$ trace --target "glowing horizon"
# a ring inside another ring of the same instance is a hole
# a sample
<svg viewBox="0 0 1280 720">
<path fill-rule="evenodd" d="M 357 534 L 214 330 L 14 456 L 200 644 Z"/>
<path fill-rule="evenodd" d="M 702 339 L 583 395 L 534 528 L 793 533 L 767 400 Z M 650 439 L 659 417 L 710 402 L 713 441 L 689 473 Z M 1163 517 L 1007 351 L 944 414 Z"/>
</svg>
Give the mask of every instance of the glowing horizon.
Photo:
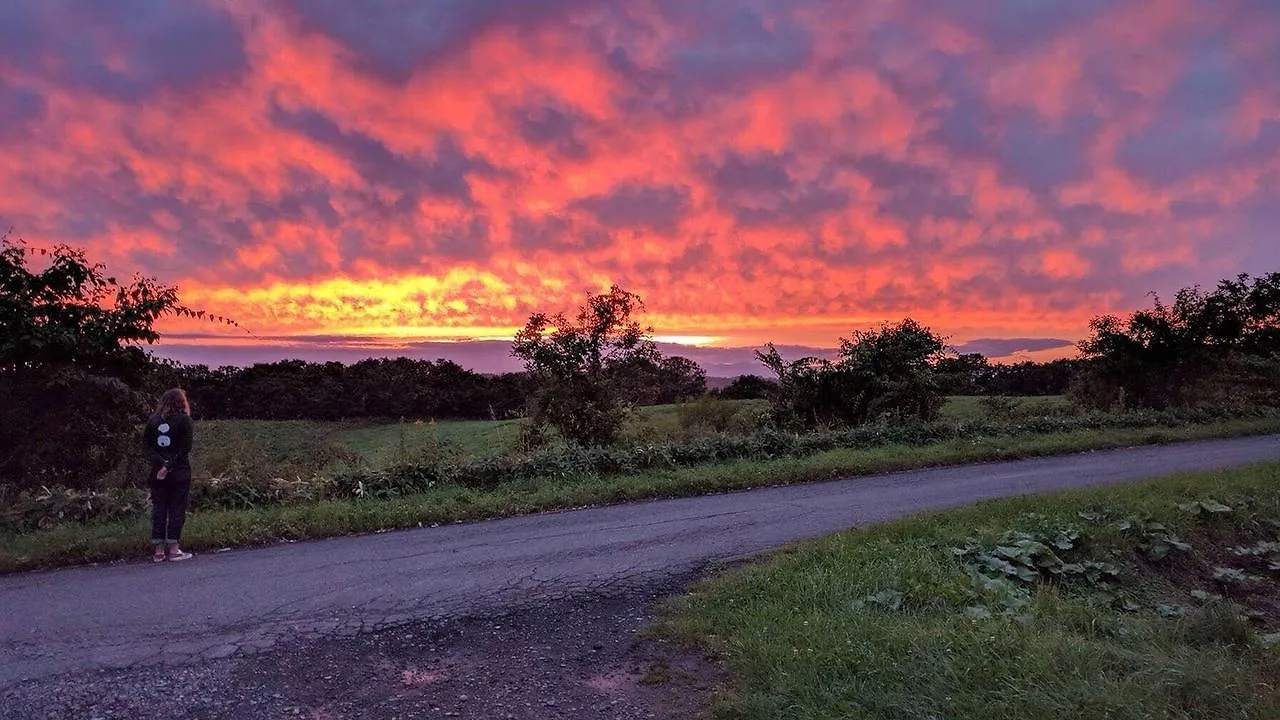
<svg viewBox="0 0 1280 720">
<path fill-rule="evenodd" d="M 828 348 L 854 330 L 911 316 L 960 344 L 985 339 L 1027 339 L 1016 352 L 1046 355 L 1045 341 L 1081 338 L 1092 316 L 1145 306 L 1148 294 L 1280 267 L 1280 75 L 1264 68 L 1280 66 L 1280 4 L 1239 0 L 1094 0 L 1058 3 L 761 1 L 719 4 L 661 0 L 495 0 L 467 3 L 224 0 L 99 4 L 52 0 L 12 0 L 0 13 L 0 218 L 33 244 L 71 243 L 122 276 L 136 270 L 179 286 L 184 303 L 235 319 L 258 336 L 381 338 L 383 344 L 510 338 L 533 312 L 572 312 L 587 294 L 617 284 L 644 297 L 655 334 L 695 347 L 749 347 L 771 342 Z M 165 333 L 209 333 L 207 323 L 165 321 Z"/>
</svg>

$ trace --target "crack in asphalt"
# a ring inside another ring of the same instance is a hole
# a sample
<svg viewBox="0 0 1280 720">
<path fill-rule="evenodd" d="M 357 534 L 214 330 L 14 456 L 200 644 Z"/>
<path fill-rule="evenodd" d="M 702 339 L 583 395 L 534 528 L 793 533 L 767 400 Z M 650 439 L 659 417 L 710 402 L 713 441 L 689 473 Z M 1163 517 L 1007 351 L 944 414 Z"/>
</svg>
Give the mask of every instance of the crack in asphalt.
<svg viewBox="0 0 1280 720">
<path fill-rule="evenodd" d="M 197 662 L 263 653 L 283 641 L 362 635 L 425 620 L 444 620 L 493 611 L 510 611 L 587 593 L 611 595 L 651 588 L 676 575 L 738 560 L 799 540 L 914 513 L 1003 496 L 1141 479 L 1182 471 L 1209 470 L 1280 458 L 1280 435 L 1089 453 L 1063 457 L 925 470 L 815 484 L 768 487 L 719 495 L 637 503 L 204 554 L 191 563 L 159 565 L 137 562 L 0 577 L 0 691 L 24 682 L 40 682 L 68 672 Z"/>
</svg>

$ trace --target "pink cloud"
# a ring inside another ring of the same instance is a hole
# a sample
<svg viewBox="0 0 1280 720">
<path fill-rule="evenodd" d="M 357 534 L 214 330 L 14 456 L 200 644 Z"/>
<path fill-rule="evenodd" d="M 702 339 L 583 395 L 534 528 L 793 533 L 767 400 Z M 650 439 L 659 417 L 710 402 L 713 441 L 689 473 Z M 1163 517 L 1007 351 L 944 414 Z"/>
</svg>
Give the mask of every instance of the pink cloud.
<svg viewBox="0 0 1280 720">
<path fill-rule="evenodd" d="M 267 332 L 508 333 L 533 310 L 568 308 L 588 292 L 617 282 L 644 294 L 662 333 L 821 343 L 858 327 L 911 314 L 969 337 L 1078 337 L 1091 315 L 1143 303 L 1145 292 L 1275 269 L 1280 253 L 1269 232 L 1280 174 L 1280 80 L 1257 69 L 1278 56 L 1280 17 L 1243 3 L 1102 1 L 1010 7 L 968 2 L 940 13 L 929 3 L 752 3 L 727 9 L 663 0 L 593 3 L 557 0 L 363 8 L 332 2 L 192 4 L 119 17 L 89 17 L 81 6 L 21 0 L 0 35 L 1 215 L 34 241 L 78 244 L 122 270 L 138 269 L 179 284 L 189 299 Z M 89 44 L 72 53 L 64 39 L 77 27 L 96 28 Z"/>
</svg>

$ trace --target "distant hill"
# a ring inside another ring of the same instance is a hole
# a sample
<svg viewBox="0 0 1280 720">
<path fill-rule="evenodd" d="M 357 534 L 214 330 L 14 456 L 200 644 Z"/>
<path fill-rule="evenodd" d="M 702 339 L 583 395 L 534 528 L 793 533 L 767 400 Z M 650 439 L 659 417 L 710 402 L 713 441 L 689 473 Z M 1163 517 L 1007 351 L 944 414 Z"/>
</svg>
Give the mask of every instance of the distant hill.
<svg viewBox="0 0 1280 720">
<path fill-rule="evenodd" d="M 734 381 L 736 377 L 730 377 L 708 376 L 706 379 L 706 383 L 708 390 L 720 390 L 726 387 Z"/>
<path fill-rule="evenodd" d="M 287 336 L 256 338 L 254 344 L 226 344 L 226 338 L 199 334 L 168 334 L 150 350 L 157 356 L 187 363 L 198 363 L 215 367 L 225 365 L 241 366 L 292 359 L 316 362 L 333 361 L 352 363 L 371 357 L 406 357 L 425 360 L 448 359 L 476 372 L 491 374 L 519 371 L 523 366 L 519 359 L 512 357 L 510 340 L 408 341 L 374 337 L 318 336 Z M 769 376 L 769 371 L 754 357 L 754 347 L 713 347 L 658 343 L 663 355 L 685 357 L 699 364 L 707 374 L 709 384 L 749 374 Z M 1068 340 L 1048 338 L 1016 338 L 1012 339 L 978 339 L 956 346 L 958 352 L 979 352 L 994 361 L 1026 359 L 1024 353 L 1046 351 L 1064 356 L 1072 345 Z M 836 349 L 780 344 L 776 346 L 784 358 L 791 360 L 807 356 L 834 357 Z"/>
</svg>

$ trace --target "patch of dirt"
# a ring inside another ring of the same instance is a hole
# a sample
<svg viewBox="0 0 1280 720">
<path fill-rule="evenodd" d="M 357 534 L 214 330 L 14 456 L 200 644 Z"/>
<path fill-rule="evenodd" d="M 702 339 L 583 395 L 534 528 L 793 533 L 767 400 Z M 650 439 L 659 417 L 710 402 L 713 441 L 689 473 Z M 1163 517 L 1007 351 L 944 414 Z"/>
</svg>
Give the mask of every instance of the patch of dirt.
<svg viewBox="0 0 1280 720">
<path fill-rule="evenodd" d="M 478 718 L 500 720 L 698 718 L 726 677 L 714 662 L 638 633 L 654 620 L 653 607 L 667 592 L 559 599 L 512 612 L 437 622 L 417 622 L 355 637 L 278 645 L 266 654 L 175 668 L 94 673 L 22 686 L 0 698 L 0 717 L 95 718 L 304 718 L 314 720 L 346 720 L 360 718 Z"/>
<path fill-rule="evenodd" d="M 386 718 L 401 715 L 476 718 L 697 718 L 719 677 L 719 670 L 701 657 L 684 655 L 662 641 L 635 637 L 653 618 L 648 607 L 623 598 L 554 603 L 506 615 L 403 627 L 347 641 L 300 646 L 245 665 L 236 673 L 237 682 L 256 683 L 294 700 L 293 712 L 323 713 L 336 718 Z"/>
<path fill-rule="evenodd" d="M 1173 552 L 1158 562 L 1149 561 L 1135 551 L 1132 558 L 1140 571 L 1162 578 L 1172 586 L 1172 593 L 1165 599 L 1172 604 L 1193 605 L 1203 602 L 1192 595 L 1195 590 L 1231 600 L 1247 609 L 1251 621 L 1266 632 L 1280 632 L 1280 574 L 1269 569 L 1269 556 L 1240 556 L 1233 551 L 1237 548 L 1254 546 L 1260 537 L 1220 530 L 1206 529 L 1184 539 L 1193 547 L 1189 552 Z M 1255 579 L 1240 582 L 1224 581 L 1214 578 L 1215 568 L 1237 568 Z"/>
</svg>

